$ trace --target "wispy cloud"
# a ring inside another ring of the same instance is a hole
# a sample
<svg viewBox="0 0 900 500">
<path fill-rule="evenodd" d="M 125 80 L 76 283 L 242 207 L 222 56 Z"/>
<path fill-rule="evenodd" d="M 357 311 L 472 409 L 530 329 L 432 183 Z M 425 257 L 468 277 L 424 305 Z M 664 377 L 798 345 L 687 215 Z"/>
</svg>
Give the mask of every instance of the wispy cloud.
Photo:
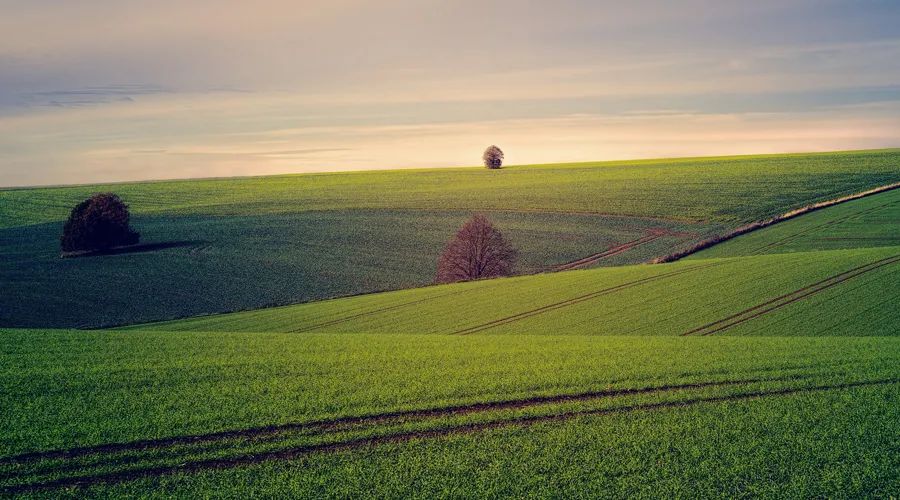
<svg viewBox="0 0 900 500">
<path fill-rule="evenodd" d="M 400 166 L 440 166 L 467 163 L 483 142 L 505 142 L 511 161 L 524 162 L 642 156 L 809 149 L 898 145 L 893 113 L 900 94 L 900 3 L 888 2 L 849 3 L 836 0 L 766 0 L 736 3 L 706 0 L 624 2 L 577 0 L 555 2 L 403 0 L 370 1 L 200 0 L 118 1 L 0 0 L 0 181 L 0 185 Z M 410 161 L 410 147 L 430 152 Z"/>
</svg>

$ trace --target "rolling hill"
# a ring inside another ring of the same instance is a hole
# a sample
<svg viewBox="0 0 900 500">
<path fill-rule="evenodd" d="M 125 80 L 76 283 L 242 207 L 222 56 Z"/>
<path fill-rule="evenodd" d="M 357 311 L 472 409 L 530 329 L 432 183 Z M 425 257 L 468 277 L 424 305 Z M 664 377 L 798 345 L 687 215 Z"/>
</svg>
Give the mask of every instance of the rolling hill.
<svg viewBox="0 0 900 500">
<path fill-rule="evenodd" d="M 889 497 L 900 491 L 900 459 L 895 452 L 900 430 L 900 247 L 895 242 L 898 189 L 820 210 L 744 235 L 675 263 L 603 267 L 419 288 L 102 330 L 0 329 L 0 496 L 206 496 L 239 491 L 242 495 L 311 497 L 404 496 L 664 496 Z M 175 286 L 163 299 L 175 302 L 194 297 Z"/>
<path fill-rule="evenodd" d="M 553 269 L 593 255 L 586 265 L 607 266 L 644 262 L 752 221 L 770 217 L 793 208 L 898 181 L 899 150 L 680 159 L 511 167 L 496 172 L 478 168 L 368 172 L 0 190 L 0 284 L 0 327 L 102 327 L 305 302 L 327 298 L 426 285 L 433 279 L 436 260 L 445 241 L 473 211 L 486 211 L 521 253 L 518 271 L 525 274 Z M 135 227 L 143 233 L 144 251 L 75 259 L 58 259 L 58 237 L 69 208 L 92 192 L 113 190 L 132 206 Z"/>
</svg>

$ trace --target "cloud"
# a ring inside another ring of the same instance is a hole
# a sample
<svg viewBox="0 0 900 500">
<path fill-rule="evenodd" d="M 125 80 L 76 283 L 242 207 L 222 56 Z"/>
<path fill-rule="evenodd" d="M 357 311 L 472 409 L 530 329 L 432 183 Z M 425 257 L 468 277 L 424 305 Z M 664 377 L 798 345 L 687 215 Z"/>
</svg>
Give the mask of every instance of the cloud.
<svg viewBox="0 0 900 500">
<path fill-rule="evenodd" d="M 0 0 L 0 169 L 0 184 L 200 175 L 246 174 L 300 170 L 408 166 L 407 149 L 429 144 L 428 166 L 467 163 L 469 149 L 500 133 L 522 162 L 609 156 L 724 152 L 718 133 L 733 126 L 733 152 L 824 145 L 803 135 L 796 124 L 813 116 L 870 127 L 861 132 L 803 122 L 833 143 L 856 147 L 890 142 L 882 135 L 893 127 L 886 114 L 900 98 L 900 3 L 867 1 L 865 8 L 835 0 L 765 0 L 750 2 L 636 0 L 632 2 L 580 0 L 525 2 L 514 0 L 329 0 L 160 0 L 153 2 L 134 0 Z M 762 134 L 758 116 L 772 116 L 767 124 L 793 140 Z M 647 143 L 610 143 L 623 130 Z M 658 123 L 694 134 L 677 140 Z M 848 140 L 833 137 L 834 130 L 845 130 Z"/>
</svg>

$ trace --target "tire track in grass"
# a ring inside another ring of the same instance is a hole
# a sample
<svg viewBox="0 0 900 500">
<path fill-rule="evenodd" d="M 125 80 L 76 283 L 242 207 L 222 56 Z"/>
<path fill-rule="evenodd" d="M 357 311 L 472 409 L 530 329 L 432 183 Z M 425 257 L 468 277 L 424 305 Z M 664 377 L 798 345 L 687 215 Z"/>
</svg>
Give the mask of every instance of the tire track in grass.
<svg viewBox="0 0 900 500">
<path fill-rule="evenodd" d="M 353 320 L 394 310 L 409 306 L 414 305 L 449 296 L 455 295 L 460 293 L 460 291 L 455 291 L 444 293 L 389 306 L 377 308 L 372 310 L 354 314 L 331 320 L 290 330 L 289 333 L 302 333 L 326 327 L 348 322 Z"/>
<path fill-rule="evenodd" d="M 173 446 L 234 439 L 244 439 L 290 432 L 330 429 L 342 426 L 384 423 L 393 420 L 404 420 L 439 416 L 462 415 L 480 412 L 525 408 L 538 405 L 580 401 L 602 398 L 714 387 L 721 387 L 770 382 L 778 382 L 802 380 L 804 376 L 789 376 L 674 384 L 637 388 L 614 389 L 568 394 L 562 394 L 420 409 L 395 411 L 358 416 L 342 417 L 305 422 L 274 425 L 196 435 L 187 435 L 165 438 L 125 442 L 21 454 L 0 459 L 0 465 L 21 464 L 50 459 L 68 459 L 100 453 L 115 453 L 165 448 Z"/>
<path fill-rule="evenodd" d="M 900 254 L 898 254 L 859 266 L 798 289 L 716 321 L 693 329 L 681 334 L 682 336 L 697 335 L 709 335 L 718 333 L 745 322 L 764 315 L 813 295 L 829 289 L 853 278 L 866 274 L 872 271 L 895 263 L 900 262 Z"/>
<path fill-rule="evenodd" d="M 569 299 L 553 303 L 477 325 L 452 332 L 453 335 L 467 335 L 535 316 L 540 314 L 559 309 L 595 298 L 644 284 L 695 271 L 725 264 L 724 262 L 714 262 L 651 276 L 605 288 Z"/>
<path fill-rule="evenodd" d="M 615 256 L 630 250 L 646 243 L 656 240 L 665 234 L 661 232 L 653 232 L 642 237 L 613 247 L 602 252 L 596 253 L 580 259 L 552 267 L 552 271 L 563 271 L 575 269 L 591 265 L 605 258 Z"/>
<path fill-rule="evenodd" d="M 0 472 L 0 482 L 22 476 L 21 468 L 31 465 L 39 465 L 46 460 L 65 460 L 65 463 L 26 472 L 33 476 L 82 472 L 87 468 L 128 466 L 161 459 L 177 459 L 189 453 L 208 453 L 230 446 L 252 443 L 276 443 L 280 440 L 326 437 L 335 432 L 377 430 L 377 426 L 366 429 L 366 425 L 401 425 L 407 423 L 426 423 L 435 419 L 472 414 L 488 414 L 492 411 L 512 410 L 575 402 L 589 402 L 645 394 L 669 394 L 681 391 L 720 387 L 739 387 L 751 384 L 781 382 L 797 382 L 816 379 L 821 373 L 801 373 L 733 380 L 689 383 L 640 388 L 613 389 L 580 393 L 543 396 L 418 410 L 394 412 L 357 417 L 347 417 L 308 423 L 289 428 L 282 427 L 269 432 L 269 427 L 222 433 L 107 445 L 25 454 L 0 460 L 0 466 L 18 465 L 19 473 Z M 822 366 L 815 364 L 788 367 L 787 370 L 800 370 Z M 134 454 L 148 451 L 153 453 L 150 457 Z M 78 458 L 86 458 L 90 463 L 78 463 Z"/>
<path fill-rule="evenodd" d="M 288 333 L 302 333 L 326 327 L 340 324 L 357 319 L 403 308 L 409 306 L 427 302 L 441 298 L 473 292 L 464 286 L 462 290 L 458 285 L 454 290 L 447 292 L 405 302 L 382 307 L 330 320 L 288 331 Z M 502 285 L 504 282 L 500 280 L 489 280 L 495 282 L 477 289 L 481 291 Z M 486 279 L 480 281 L 490 281 Z"/>
<path fill-rule="evenodd" d="M 580 259 L 552 267 L 550 270 L 555 271 L 563 271 L 581 268 L 591 265 L 603 259 L 619 255 L 642 245 L 664 237 L 697 237 L 697 234 L 673 231 L 666 229 L 653 228 L 646 231 L 645 235 L 641 237 L 610 248 L 602 252 L 596 253 Z"/>
<path fill-rule="evenodd" d="M 253 465 L 273 461 L 293 460 L 313 454 L 346 451 L 387 444 L 395 444 L 424 439 L 434 439 L 513 427 L 525 427 L 538 424 L 570 420 L 578 417 L 623 414 L 634 412 L 681 408 L 704 404 L 711 404 L 799 394 L 896 384 L 900 382 L 898 378 L 885 379 L 801 387 L 793 387 L 705 397 L 685 400 L 642 403 L 613 408 L 603 408 L 569 411 L 553 414 L 515 417 L 503 420 L 470 423 L 425 430 L 401 432 L 378 436 L 356 438 L 343 441 L 306 445 L 273 451 L 245 454 L 231 457 L 200 460 L 171 465 L 57 479 L 11 486 L 0 489 L 0 493 L 13 495 L 61 488 L 84 487 L 101 484 L 117 483 L 140 479 L 160 477 L 180 473 L 191 473 Z"/>
<path fill-rule="evenodd" d="M 835 225 L 839 225 L 850 220 L 862 217 L 871 213 L 875 212 L 894 205 L 898 202 L 892 201 L 845 215 L 807 228 L 762 246 L 750 253 L 753 255 L 758 255 L 772 248 L 777 247 L 818 230 L 822 230 Z"/>
</svg>

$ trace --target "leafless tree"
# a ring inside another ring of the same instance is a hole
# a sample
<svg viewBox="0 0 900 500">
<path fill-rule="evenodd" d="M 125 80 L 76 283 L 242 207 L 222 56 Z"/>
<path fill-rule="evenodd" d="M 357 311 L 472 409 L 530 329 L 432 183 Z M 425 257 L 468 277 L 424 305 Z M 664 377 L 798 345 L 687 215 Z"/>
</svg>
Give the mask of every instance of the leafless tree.
<svg viewBox="0 0 900 500">
<path fill-rule="evenodd" d="M 511 275 L 518 253 L 503 237 L 500 231 L 494 227 L 486 216 L 476 213 L 460 228 L 454 238 L 448 242 L 439 260 L 436 278 L 436 283 L 447 283 L 491 277 L 506 276 Z"/>
<path fill-rule="evenodd" d="M 483 160 L 486 168 L 491 169 L 497 169 L 501 168 L 504 157 L 503 151 L 495 145 L 491 145 L 483 152 Z"/>
</svg>

